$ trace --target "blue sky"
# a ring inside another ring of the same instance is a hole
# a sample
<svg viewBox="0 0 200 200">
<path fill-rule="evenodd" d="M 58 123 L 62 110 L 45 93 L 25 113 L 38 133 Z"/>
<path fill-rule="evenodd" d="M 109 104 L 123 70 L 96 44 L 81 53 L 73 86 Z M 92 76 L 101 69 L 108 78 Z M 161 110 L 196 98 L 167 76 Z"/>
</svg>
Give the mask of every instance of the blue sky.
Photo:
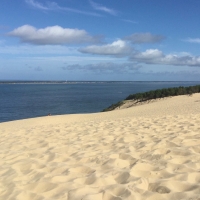
<svg viewBox="0 0 200 200">
<path fill-rule="evenodd" d="M 88 80 L 143 81 L 200 81 L 200 0 L 116 0 L 59 0 L 55 1 L 47 0 L 0 0 L 0 80 Z"/>
</svg>

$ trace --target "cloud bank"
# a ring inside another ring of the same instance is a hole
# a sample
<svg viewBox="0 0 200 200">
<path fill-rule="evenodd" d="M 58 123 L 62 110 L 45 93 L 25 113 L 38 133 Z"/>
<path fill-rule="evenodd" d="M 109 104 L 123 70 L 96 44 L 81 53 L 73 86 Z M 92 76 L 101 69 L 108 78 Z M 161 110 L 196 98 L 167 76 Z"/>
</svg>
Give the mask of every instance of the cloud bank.
<svg viewBox="0 0 200 200">
<path fill-rule="evenodd" d="M 37 29 L 34 27 L 29 25 L 25 25 L 15 29 L 9 33 L 7 34 L 10 36 L 16 37 L 20 39 L 21 42 L 25 43 L 29 43 L 37 45 L 46 45 L 71 44 L 92 43 L 96 43 L 100 41 L 100 37 L 91 36 L 84 30 L 75 29 L 63 28 L 59 26 L 46 27 L 46 28 L 41 29 Z"/>
<path fill-rule="evenodd" d="M 145 51 L 141 52 L 134 49 L 125 41 L 121 40 L 118 40 L 114 42 L 113 43 L 99 46 L 97 45 L 92 45 L 78 50 L 83 53 L 102 55 L 113 56 L 123 57 L 124 56 L 129 57 L 129 60 L 133 62 L 149 64 L 169 65 L 178 66 L 187 66 L 200 67 L 200 56 L 194 56 L 187 54 L 183 55 L 171 54 L 166 54 L 166 55 L 161 51 L 157 49 L 148 49 Z"/>
<path fill-rule="evenodd" d="M 85 72 L 87 71 L 95 73 L 133 73 L 139 70 L 140 66 L 136 65 L 138 64 L 128 63 L 118 63 L 108 62 L 106 63 L 99 63 L 95 64 L 79 65 L 81 64 L 68 65 L 61 68 L 64 70 L 68 70 L 72 71 L 81 70 Z"/>
<path fill-rule="evenodd" d="M 188 55 L 184 56 L 179 56 L 174 54 L 170 54 L 166 55 L 161 51 L 157 49 L 149 49 L 143 52 L 137 52 L 133 54 L 130 56 L 130 60 L 140 62 L 138 63 L 155 64 L 167 65 L 182 66 L 196 66 L 200 67 L 200 56 L 192 56 Z"/>
<path fill-rule="evenodd" d="M 194 56 L 187 54 L 183 55 L 171 54 L 164 54 L 161 50 L 157 49 L 148 49 L 144 51 L 136 51 L 133 47 L 133 43 L 154 43 L 162 41 L 164 38 L 164 36 L 158 35 L 153 35 L 149 33 L 136 33 L 125 37 L 125 40 L 119 39 L 110 44 L 98 45 L 92 45 L 77 49 L 79 52 L 88 54 L 108 56 L 121 57 L 128 57 L 130 62 L 140 63 L 160 65 L 185 66 L 200 67 L 200 56 Z M 26 43 L 37 45 L 55 45 L 78 44 L 99 43 L 101 38 L 96 36 L 91 36 L 84 30 L 64 28 L 59 26 L 54 26 L 38 29 L 32 26 L 28 25 L 24 25 L 15 29 L 7 34 L 10 36 L 19 38 L 21 42 Z M 200 43 L 200 39 L 199 38 L 187 40 L 190 42 Z"/>
<path fill-rule="evenodd" d="M 164 36 L 160 35 L 153 35 L 150 33 L 134 33 L 134 34 L 127 36 L 122 39 L 127 40 L 135 44 L 150 43 L 157 43 L 162 41 L 166 38 Z"/>
<path fill-rule="evenodd" d="M 94 45 L 79 49 L 80 52 L 85 53 L 95 54 L 102 55 L 122 56 L 130 54 L 133 50 L 125 41 L 121 40 L 118 40 L 114 42 L 113 43 L 99 46 L 95 45 Z"/>
</svg>

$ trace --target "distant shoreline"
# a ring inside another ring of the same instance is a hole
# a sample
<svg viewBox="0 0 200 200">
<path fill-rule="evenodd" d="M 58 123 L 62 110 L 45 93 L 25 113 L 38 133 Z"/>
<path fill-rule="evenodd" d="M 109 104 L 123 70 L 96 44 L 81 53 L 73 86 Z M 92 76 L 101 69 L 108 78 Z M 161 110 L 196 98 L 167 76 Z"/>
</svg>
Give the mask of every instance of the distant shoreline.
<svg viewBox="0 0 200 200">
<path fill-rule="evenodd" d="M 150 83 L 156 82 L 154 83 L 170 82 L 174 83 L 179 82 L 200 82 L 200 81 L 0 81 L 0 84 L 81 84 L 79 83 L 87 84 L 102 83 L 102 84 L 105 83 L 130 83 L 147 82 L 152 82 Z"/>
</svg>

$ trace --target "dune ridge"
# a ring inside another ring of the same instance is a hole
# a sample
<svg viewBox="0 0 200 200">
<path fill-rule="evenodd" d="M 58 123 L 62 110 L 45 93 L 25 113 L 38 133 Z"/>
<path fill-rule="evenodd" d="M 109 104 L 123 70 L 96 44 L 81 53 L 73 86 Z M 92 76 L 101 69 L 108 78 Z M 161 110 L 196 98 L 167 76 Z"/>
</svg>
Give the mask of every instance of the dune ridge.
<svg viewBox="0 0 200 200">
<path fill-rule="evenodd" d="M 123 199 L 132 200 L 180 199 L 200 200 L 200 98 L 200 94 L 194 94 L 190 96 L 180 96 L 169 98 L 154 102 L 125 109 L 102 113 L 56 116 L 52 116 L 1 123 L 0 126 L 0 200 L 81 200 L 119 200 Z"/>
</svg>

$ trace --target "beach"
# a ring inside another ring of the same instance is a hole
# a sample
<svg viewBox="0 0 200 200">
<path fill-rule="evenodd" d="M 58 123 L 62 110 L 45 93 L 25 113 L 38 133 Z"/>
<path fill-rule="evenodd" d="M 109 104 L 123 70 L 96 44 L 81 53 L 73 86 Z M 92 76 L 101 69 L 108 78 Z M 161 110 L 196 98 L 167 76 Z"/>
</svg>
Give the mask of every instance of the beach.
<svg viewBox="0 0 200 200">
<path fill-rule="evenodd" d="M 119 200 L 123 199 L 132 200 L 174 200 L 178 199 L 191 200 L 200 200 L 200 94 L 189 95 L 166 98 L 144 104 L 103 113 L 79 114 L 50 116 L 0 123 L 0 200 L 106 200 Z"/>
</svg>

